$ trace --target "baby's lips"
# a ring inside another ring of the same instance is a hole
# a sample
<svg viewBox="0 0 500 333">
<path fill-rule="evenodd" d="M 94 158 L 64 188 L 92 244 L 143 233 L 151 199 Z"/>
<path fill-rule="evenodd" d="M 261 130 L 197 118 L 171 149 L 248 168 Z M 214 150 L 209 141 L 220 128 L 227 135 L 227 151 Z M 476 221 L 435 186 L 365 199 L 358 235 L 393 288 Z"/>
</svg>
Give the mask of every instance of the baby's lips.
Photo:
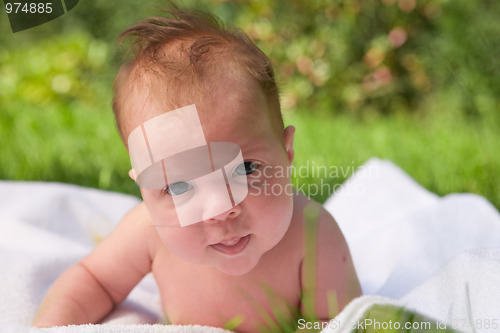
<svg viewBox="0 0 500 333">
<path fill-rule="evenodd" d="M 243 237 L 234 237 L 227 240 L 219 242 L 221 244 L 227 246 L 233 246 Z"/>
<path fill-rule="evenodd" d="M 250 234 L 242 237 L 234 237 L 227 239 L 215 244 L 212 244 L 211 247 L 217 251 L 227 255 L 235 255 L 243 252 L 247 245 L 250 239 Z"/>
</svg>

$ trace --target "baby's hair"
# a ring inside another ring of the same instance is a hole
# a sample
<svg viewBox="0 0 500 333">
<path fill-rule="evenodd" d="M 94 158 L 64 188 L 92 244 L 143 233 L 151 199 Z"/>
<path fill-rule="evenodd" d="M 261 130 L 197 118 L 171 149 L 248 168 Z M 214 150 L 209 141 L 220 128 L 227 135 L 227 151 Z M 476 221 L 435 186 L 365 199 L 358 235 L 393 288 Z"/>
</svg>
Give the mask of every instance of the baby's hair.
<svg viewBox="0 0 500 333">
<path fill-rule="evenodd" d="M 123 97 L 130 96 L 139 87 L 148 91 L 149 94 L 168 101 L 169 106 L 180 106 L 202 92 L 207 93 L 218 81 L 221 74 L 234 73 L 245 80 L 256 80 L 266 96 L 270 111 L 274 114 L 269 115 L 274 128 L 283 130 L 283 122 L 280 110 L 278 90 L 271 61 L 241 30 L 224 28 L 217 18 L 211 15 L 196 11 L 185 11 L 173 6 L 165 10 L 170 17 L 153 17 L 126 29 L 119 37 L 119 43 L 128 38 L 133 37 L 130 47 L 133 51 L 133 57 L 122 65 L 113 85 L 114 92 L 113 109 L 121 139 L 127 144 L 126 134 L 131 131 L 130 120 L 132 112 L 143 112 L 139 110 L 124 111 Z"/>
</svg>

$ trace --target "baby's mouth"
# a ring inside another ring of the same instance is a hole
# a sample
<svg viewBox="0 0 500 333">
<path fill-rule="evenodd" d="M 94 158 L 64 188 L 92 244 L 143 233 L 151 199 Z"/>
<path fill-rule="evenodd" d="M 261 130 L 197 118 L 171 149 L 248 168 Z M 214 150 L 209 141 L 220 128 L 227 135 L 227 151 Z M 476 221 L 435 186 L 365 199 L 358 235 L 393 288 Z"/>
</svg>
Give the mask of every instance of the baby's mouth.
<svg viewBox="0 0 500 333">
<path fill-rule="evenodd" d="M 247 235 L 243 237 L 234 237 L 230 239 L 222 241 L 222 242 L 210 245 L 213 249 L 224 254 L 229 255 L 236 255 L 242 252 L 246 247 L 250 239 L 250 235 Z"/>
</svg>

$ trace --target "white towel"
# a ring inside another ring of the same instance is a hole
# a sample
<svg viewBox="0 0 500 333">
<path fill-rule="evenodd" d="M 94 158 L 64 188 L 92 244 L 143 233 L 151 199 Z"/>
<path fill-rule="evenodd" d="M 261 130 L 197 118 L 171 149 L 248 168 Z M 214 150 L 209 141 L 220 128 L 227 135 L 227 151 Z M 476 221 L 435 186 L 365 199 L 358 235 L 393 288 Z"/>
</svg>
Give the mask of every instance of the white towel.
<svg viewBox="0 0 500 333">
<path fill-rule="evenodd" d="M 418 312 L 448 324 L 448 326 L 464 332 L 486 333 L 500 331 L 500 249 L 493 249 L 489 248 L 466 252 L 458 256 L 435 275 L 428 279 L 404 296 L 401 300 L 401 304 Z"/>
<path fill-rule="evenodd" d="M 441 198 L 423 188 L 391 162 L 375 159 L 370 160 L 343 185 L 340 191 L 327 200 L 325 206 L 335 217 L 348 242 L 364 293 L 384 296 L 399 301 L 395 303 L 446 324 L 450 328 L 465 332 L 500 332 L 500 214 L 485 198 L 472 194 L 451 194 Z"/>
<path fill-rule="evenodd" d="M 327 200 L 325 206 L 335 218 L 344 234 L 349 245 L 364 293 L 400 298 L 431 276 L 461 253 L 480 248 L 494 248 L 500 246 L 500 215 L 493 205 L 481 196 L 470 194 L 451 194 L 441 198 L 426 190 L 391 162 L 373 158 L 366 163 L 351 177 L 347 180 L 340 190 Z"/>
</svg>

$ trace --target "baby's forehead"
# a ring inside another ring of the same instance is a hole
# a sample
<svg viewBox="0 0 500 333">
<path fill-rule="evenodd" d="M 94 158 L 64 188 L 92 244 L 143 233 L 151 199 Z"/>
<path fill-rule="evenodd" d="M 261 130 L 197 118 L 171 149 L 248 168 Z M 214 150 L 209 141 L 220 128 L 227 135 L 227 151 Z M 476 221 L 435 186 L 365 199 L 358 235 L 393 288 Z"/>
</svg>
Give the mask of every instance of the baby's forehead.
<svg viewBox="0 0 500 333">
<path fill-rule="evenodd" d="M 128 123 L 124 125 L 128 136 L 132 130 L 151 119 L 189 105 L 195 105 L 203 126 L 222 127 L 250 120 L 259 117 L 263 120 L 269 118 L 265 111 L 267 102 L 260 86 L 255 82 L 246 82 L 241 79 L 221 78 L 213 85 L 202 87 L 194 87 L 189 85 L 179 86 L 174 89 L 165 88 L 161 81 L 145 84 L 136 82 L 128 93 L 123 94 L 123 104 L 128 116 L 123 118 Z M 254 109 L 251 114 L 239 111 L 243 106 Z"/>
</svg>

